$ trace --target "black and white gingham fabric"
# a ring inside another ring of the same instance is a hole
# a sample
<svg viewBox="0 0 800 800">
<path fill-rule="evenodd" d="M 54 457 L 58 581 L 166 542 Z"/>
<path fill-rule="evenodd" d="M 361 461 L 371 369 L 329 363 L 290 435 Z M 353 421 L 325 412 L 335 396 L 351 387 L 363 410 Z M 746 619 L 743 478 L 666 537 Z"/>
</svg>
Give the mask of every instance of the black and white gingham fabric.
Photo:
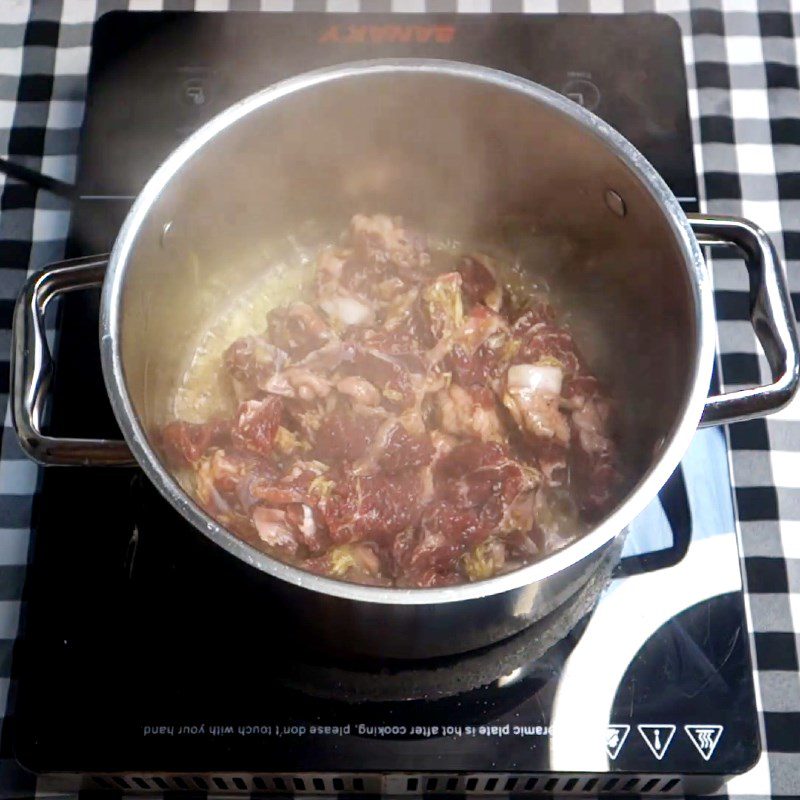
<svg viewBox="0 0 800 800">
<path fill-rule="evenodd" d="M 697 164 L 705 211 L 747 216 L 769 232 L 786 264 L 796 309 L 800 301 L 800 0 L 502 0 L 229 0 L 138 0 L 128 6 L 137 9 L 383 11 L 665 12 L 673 15 L 682 27 Z M 754 770 L 727 785 L 728 795 L 800 797 L 800 401 L 771 419 L 733 426 L 730 435 L 748 600 L 766 753 Z M 46 1 L 0 0 L 0 154 L 64 180 L 73 179 L 93 21 L 107 10 L 126 7 L 125 2 L 81 0 Z M 5 713 L 4 733 L 14 721 L 6 706 L 29 544 L 30 495 L 36 484 L 37 469 L 22 456 L 7 418 L 8 370 L 0 363 L 0 400 L 5 416 L 0 463 L 0 714 Z M 61 257 L 69 219 L 67 202 L 0 176 L 0 358 L 7 362 L 13 301 L 27 273 Z M 724 382 L 728 389 L 765 380 L 768 374 L 747 318 L 747 278 L 742 264 L 732 259 L 713 259 Z M 5 734 L 0 741 L 0 796 L 33 793 L 34 783 L 15 768 Z"/>
</svg>

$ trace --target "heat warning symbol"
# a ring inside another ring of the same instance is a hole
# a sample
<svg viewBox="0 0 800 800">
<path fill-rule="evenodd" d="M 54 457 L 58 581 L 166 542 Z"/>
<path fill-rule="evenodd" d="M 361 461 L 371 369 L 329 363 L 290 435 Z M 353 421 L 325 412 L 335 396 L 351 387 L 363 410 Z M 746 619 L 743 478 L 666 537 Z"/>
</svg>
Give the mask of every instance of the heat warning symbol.
<svg viewBox="0 0 800 800">
<path fill-rule="evenodd" d="M 630 725 L 623 724 L 617 725 L 609 725 L 607 731 L 606 749 L 610 760 L 616 759 L 624 744 L 630 730 Z"/>
<path fill-rule="evenodd" d="M 665 755 L 674 735 L 676 729 L 676 725 L 652 724 L 647 724 L 643 725 L 638 725 L 638 730 L 656 759 L 661 760 Z"/>
<path fill-rule="evenodd" d="M 709 761 L 715 750 L 723 731 L 723 726 L 719 725 L 696 725 L 684 725 L 685 731 L 695 747 L 705 761 Z"/>
</svg>

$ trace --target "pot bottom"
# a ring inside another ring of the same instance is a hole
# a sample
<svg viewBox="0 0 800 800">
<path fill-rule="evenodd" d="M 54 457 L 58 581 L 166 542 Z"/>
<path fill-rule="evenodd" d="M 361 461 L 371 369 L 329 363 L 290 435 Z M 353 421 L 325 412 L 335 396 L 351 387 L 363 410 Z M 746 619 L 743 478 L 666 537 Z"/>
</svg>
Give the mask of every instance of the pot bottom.
<svg viewBox="0 0 800 800">
<path fill-rule="evenodd" d="M 457 696 L 493 684 L 499 688 L 518 683 L 522 678 L 547 679 L 556 673 L 579 640 L 598 599 L 608 584 L 617 559 L 616 548 L 612 548 L 599 565 L 595 573 L 580 589 L 557 608 L 522 631 L 498 643 L 462 654 L 424 660 L 401 660 L 389 662 L 373 659 L 350 661 L 324 658 L 320 652 L 305 659 L 293 659 L 286 662 L 286 683 L 295 689 L 316 697 L 350 703 L 403 701 L 408 700 L 434 700 Z"/>
</svg>

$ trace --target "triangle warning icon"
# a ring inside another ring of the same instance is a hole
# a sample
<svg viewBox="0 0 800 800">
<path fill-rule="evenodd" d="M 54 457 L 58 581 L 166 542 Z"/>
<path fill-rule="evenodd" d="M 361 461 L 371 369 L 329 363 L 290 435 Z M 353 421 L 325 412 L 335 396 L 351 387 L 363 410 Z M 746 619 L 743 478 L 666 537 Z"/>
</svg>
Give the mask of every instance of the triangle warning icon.
<svg viewBox="0 0 800 800">
<path fill-rule="evenodd" d="M 615 760 L 625 742 L 630 730 L 630 725 L 624 724 L 608 725 L 607 732 L 606 749 L 610 760 Z"/>
<path fill-rule="evenodd" d="M 686 732 L 695 747 L 705 761 L 709 761 L 712 756 L 723 731 L 723 725 L 705 725 L 695 724 L 684 726 Z"/>
<path fill-rule="evenodd" d="M 676 729 L 676 725 L 656 724 L 644 724 L 637 726 L 642 737 L 655 757 L 659 760 L 663 759 L 672 740 Z"/>
</svg>

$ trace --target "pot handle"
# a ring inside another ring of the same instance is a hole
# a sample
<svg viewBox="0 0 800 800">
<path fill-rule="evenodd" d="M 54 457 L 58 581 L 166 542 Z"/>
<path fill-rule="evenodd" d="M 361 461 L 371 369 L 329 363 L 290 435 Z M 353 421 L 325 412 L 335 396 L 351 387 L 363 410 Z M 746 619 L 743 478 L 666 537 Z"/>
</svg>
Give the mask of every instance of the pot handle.
<svg viewBox="0 0 800 800">
<path fill-rule="evenodd" d="M 757 336 L 765 352 L 772 376 L 772 383 L 711 396 L 707 399 L 700 423 L 705 426 L 742 421 L 765 415 L 778 410 L 788 404 L 796 392 L 800 378 L 800 358 L 796 326 L 786 276 L 772 242 L 762 229 L 750 221 L 735 217 L 688 214 L 689 222 L 701 245 L 734 245 L 744 254 L 749 275 L 750 317 Z"/>
<path fill-rule="evenodd" d="M 66 292 L 102 285 L 108 261 L 104 255 L 55 263 L 29 278 L 18 298 L 14 313 L 11 349 L 11 372 L 12 420 L 23 450 L 37 462 L 47 465 L 90 465 L 95 466 L 130 465 L 136 463 L 124 441 L 101 439 L 60 438 L 44 435 L 41 431 L 42 412 L 53 373 L 53 362 L 45 335 L 44 312 L 51 299 Z"/>
</svg>

